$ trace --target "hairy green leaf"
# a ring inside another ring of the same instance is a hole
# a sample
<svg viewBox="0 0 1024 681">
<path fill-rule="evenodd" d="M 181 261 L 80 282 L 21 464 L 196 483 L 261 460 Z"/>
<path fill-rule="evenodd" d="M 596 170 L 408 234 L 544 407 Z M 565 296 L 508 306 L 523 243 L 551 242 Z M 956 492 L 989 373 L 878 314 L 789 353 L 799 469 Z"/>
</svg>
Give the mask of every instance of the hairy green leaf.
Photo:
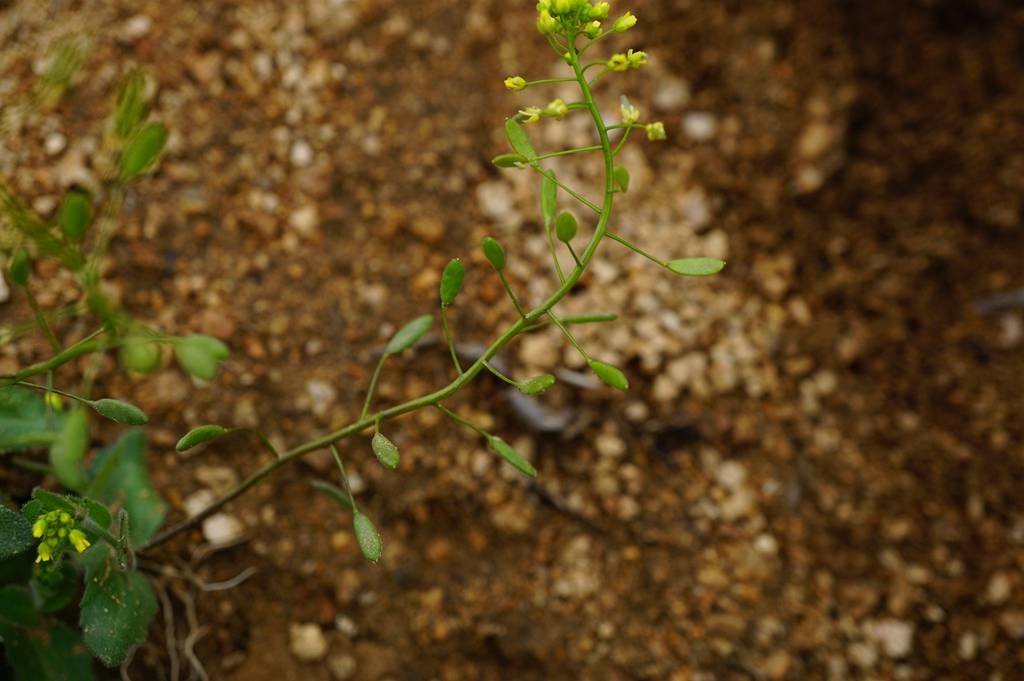
<svg viewBox="0 0 1024 681">
<path fill-rule="evenodd" d="M 489 443 L 491 448 L 516 469 L 525 475 L 531 477 L 536 477 L 537 473 L 534 467 L 508 444 L 504 440 L 497 436 L 489 436 Z"/>
<path fill-rule="evenodd" d="M 726 265 L 725 261 L 715 258 L 699 257 L 697 258 L 685 258 L 672 260 L 668 264 L 668 268 L 675 273 L 686 276 L 707 276 L 715 274 L 721 271 Z"/>
<path fill-rule="evenodd" d="M 212 424 L 197 427 L 191 430 L 177 442 L 176 447 L 177 452 L 183 452 L 193 448 L 199 445 L 219 438 L 229 433 L 229 430 L 221 426 Z"/>
<path fill-rule="evenodd" d="M 148 580 L 135 570 L 121 571 L 111 549 L 103 543 L 86 550 L 82 558 L 85 569 L 85 591 L 81 602 L 79 623 L 87 646 L 106 666 L 112 667 L 122 663 L 132 649 L 145 641 L 149 624 L 157 610 L 157 598 Z"/>
<path fill-rule="evenodd" d="M 424 336 L 430 328 L 433 322 L 433 316 L 428 314 L 416 318 L 409 322 L 395 333 L 389 341 L 385 349 L 385 355 L 392 355 L 400 353 L 410 348 Z"/>
<path fill-rule="evenodd" d="M 61 561 L 55 568 L 35 571 L 30 582 L 30 586 L 37 609 L 43 613 L 52 613 L 60 611 L 69 605 L 77 593 L 78 589 L 78 574 L 70 561 Z"/>
<path fill-rule="evenodd" d="M 396 445 L 380 432 L 376 432 L 371 441 L 371 446 L 374 453 L 380 462 L 387 467 L 393 469 L 399 465 L 400 459 L 399 451 Z"/>
<path fill-rule="evenodd" d="M 90 402 L 90 406 L 99 414 L 111 420 L 124 425 L 139 426 L 144 425 L 148 422 L 148 418 L 142 410 L 132 404 L 109 398 L 104 398 Z"/>
<path fill-rule="evenodd" d="M 0 505 L 0 561 L 6 560 L 31 548 L 34 544 L 31 529 L 31 523 L 21 514 Z"/>
<path fill-rule="evenodd" d="M 38 616 L 30 590 L 22 585 L 8 585 L 0 588 L 0 622 L 21 626 L 33 626 L 38 620 Z"/>
<path fill-rule="evenodd" d="M 442 307 L 447 307 L 451 305 L 461 290 L 463 283 L 465 272 L 464 265 L 460 259 L 456 258 L 450 261 L 446 266 L 443 271 L 439 290 L 441 303 Z"/>
<path fill-rule="evenodd" d="M 127 181 L 135 178 L 152 167 L 163 150 L 167 140 L 168 132 L 165 126 L 159 123 L 150 123 L 143 126 L 131 139 L 127 144 L 121 156 L 121 177 Z"/>
<path fill-rule="evenodd" d="M 619 390 L 624 391 L 628 389 L 629 384 L 627 379 L 621 370 L 611 365 L 601 361 L 592 359 L 587 361 L 590 367 L 601 380 L 608 385 Z"/>
<path fill-rule="evenodd" d="M 27 629 L 6 625 L 0 625 L 0 636 L 3 640 L 7 662 L 13 668 L 16 681 L 94 681 L 91 657 L 83 646 L 79 633 L 62 624 L 53 623 L 46 627 L 35 627 Z"/>
<path fill-rule="evenodd" d="M 88 448 L 89 439 L 87 418 L 84 409 L 76 408 L 69 413 L 56 439 L 51 446 L 49 452 L 50 462 L 58 479 L 64 486 L 74 490 L 80 489 L 85 485 L 86 481 L 83 465 L 83 461 Z"/>
<path fill-rule="evenodd" d="M 146 462 L 146 440 L 144 430 L 133 430 L 123 434 L 115 444 L 101 451 L 91 466 L 92 482 L 89 489 L 89 495 L 110 506 L 120 506 L 128 512 L 131 521 L 130 538 L 132 545 L 136 547 L 143 545 L 162 524 L 166 511 L 166 505 L 152 485 Z"/>
<path fill-rule="evenodd" d="M 354 511 L 353 525 L 357 541 L 364 556 L 369 560 L 373 562 L 378 562 L 382 554 L 382 539 L 377 529 L 371 520 L 359 511 Z"/>
<path fill-rule="evenodd" d="M 507 119 L 505 125 L 507 138 L 513 150 L 517 153 L 525 158 L 527 162 L 534 163 L 537 155 L 526 133 L 519 122 L 514 119 Z"/>
</svg>

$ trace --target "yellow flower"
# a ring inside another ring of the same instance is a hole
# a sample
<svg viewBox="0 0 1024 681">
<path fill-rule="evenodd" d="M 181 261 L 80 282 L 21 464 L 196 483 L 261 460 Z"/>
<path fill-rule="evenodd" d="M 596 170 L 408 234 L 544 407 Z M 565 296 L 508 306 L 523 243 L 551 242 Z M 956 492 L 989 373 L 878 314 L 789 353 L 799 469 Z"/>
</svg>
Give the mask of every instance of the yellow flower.
<svg viewBox="0 0 1024 681">
<path fill-rule="evenodd" d="M 623 123 L 628 124 L 636 123 L 640 117 L 640 111 L 637 107 L 633 106 L 625 96 L 622 96 L 620 109 Z"/>
<path fill-rule="evenodd" d="M 613 22 L 612 30 L 619 33 L 623 33 L 637 24 L 637 18 L 630 12 L 628 11 Z"/>
<path fill-rule="evenodd" d="M 627 55 L 627 59 L 630 67 L 636 69 L 647 63 L 647 56 L 645 52 L 641 51 L 636 51 L 629 49 Z"/>
<path fill-rule="evenodd" d="M 607 66 L 610 70 L 620 72 L 626 71 L 629 67 L 630 63 L 626 55 L 621 53 L 613 55 L 607 62 Z"/>
<path fill-rule="evenodd" d="M 45 562 L 51 560 L 53 556 L 53 549 L 46 541 L 39 544 L 37 551 L 37 557 L 35 561 L 37 563 Z"/>
<path fill-rule="evenodd" d="M 504 85 L 508 90 L 518 91 L 522 90 L 526 87 L 527 83 L 525 79 L 519 76 L 514 76 L 504 79 Z"/>
<path fill-rule="evenodd" d="M 655 122 L 646 125 L 645 128 L 648 140 L 653 141 L 658 141 L 667 139 L 666 131 L 663 122 Z"/>
<path fill-rule="evenodd" d="M 38 518 L 34 523 L 32 527 L 32 533 L 34 538 L 42 538 L 46 532 L 48 523 L 45 515 Z"/>
<path fill-rule="evenodd" d="M 592 39 L 596 38 L 601 35 L 601 22 L 596 20 L 591 22 L 584 28 L 584 32 L 588 37 Z"/>
<path fill-rule="evenodd" d="M 78 529 L 72 529 L 69 535 L 68 539 L 76 550 L 81 553 L 85 551 L 90 545 L 90 543 L 83 532 Z"/>
<path fill-rule="evenodd" d="M 539 12 L 537 23 L 538 30 L 543 34 L 547 34 L 554 33 L 558 28 L 558 23 L 546 8 Z"/>
<path fill-rule="evenodd" d="M 61 398 L 58 394 L 51 392 L 47 392 L 44 398 L 47 405 L 49 405 L 53 410 L 57 411 L 61 411 L 63 404 Z"/>
<path fill-rule="evenodd" d="M 543 112 L 544 115 L 559 118 L 563 118 L 567 115 L 569 110 L 567 104 L 561 99 L 555 99 L 549 103 Z"/>
<path fill-rule="evenodd" d="M 519 114 L 523 123 L 533 123 L 539 121 L 542 114 L 543 113 L 541 109 L 537 107 L 527 107 L 527 108 L 519 111 Z"/>
</svg>

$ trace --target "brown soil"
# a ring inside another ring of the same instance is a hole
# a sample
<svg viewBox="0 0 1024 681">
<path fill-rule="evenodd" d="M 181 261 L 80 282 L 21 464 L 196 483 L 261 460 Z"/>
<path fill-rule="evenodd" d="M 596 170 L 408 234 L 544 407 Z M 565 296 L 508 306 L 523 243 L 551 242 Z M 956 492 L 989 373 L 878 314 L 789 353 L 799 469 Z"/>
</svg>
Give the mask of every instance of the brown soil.
<svg viewBox="0 0 1024 681">
<path fill-rule="evenodd" d="M 184 600 L 195 599 L 200 637 L 195 652 L 214 680 L 441 679 L 978 679 L 1012 681 L 1024 670 L 1024 416 L 1021 306 L 979 310 L 978 302 L 1024 286 L 1024 13 L 1009 0 L 692 2 L 687 0 L 635 0 L 641 24 L 620 43 L 645 48 L 657 63 L 600 91 L 612 108 L 621 89 L 664 120 L 671 136 L 664 147 L 636 141 L 640 186 L 624 200 L 635 229 L 670 248 L 718 247 L 731 264 L 715 281 L 678 287 L 610 245 L 602 252 L 613 268 L 589 278 L 573 306 L 618 305 L 620 330 L 588 330 L 588 343 L 627 367 L 634 387 L 625 399 L 598 389 L 559 388 L 541 404 L 573 408 L 572 425 L 557 433 L 535 433 L 504 400 L 500 384 L 483 379 L 451 403 L 528 452 L 541 474 L 534 486 L 499 468 L 475 437 L 427 411 L 389 425 L 405 456 L 398 473 L 377 466 L 362 439 L 344 451 L 361 480 L 360 504 L 384 532 L 385 558 L 377 567 L 360 558 L 343 512 L 310 491 L 309 479 L 333 476 L 332 462 L 314 454 L 227 509 L 245 525 L 247 542 L 198 557 L 199 531 L 153 557 L 216 582 L 255 566 L 256 574 L 236 589 L 206 593 L 170 579 L 179 640 L 190 631 Z M 522 100 L 500 88 L 505 74 L 549 74 L 554 67 L 533 25 L 533 2 L 368 0 L 285 2 L 129 2 L 108 0 L 41 9 L 32 1 L 0 3 L 5 48 L 0 93 L 25 87 L 43 46 L 66 30 L 84 30 L 94 43 L 86 77 L 56 111 L 33 118 L 24 137 L 0 148 L 0 171 L 43 209 L 85 171 L 117 76 L 131 61 L 149 66 L 160 88 L 155 112 L 174 132 L 164 165 L 130 197 L 110 274 L 126 308 L 167 333 L 204 332 L 225 338 L 236 352 L 215 384 L 194 386 L 172 368 L 148 380 L 109 379 L 107 392 L 135 400 L 151 414 L 155 477 L 178 519 L 187 496 L 245 475 L 266 458 L 256 442 L 234 441 L 186 459 L 172 452 L 177 435 L 203 422 L 261 426 L 280 444 L 295 444 L 356 417 L 377 349 L 403 321 L 432 309 L 439 270 L 460 255 L 471 269 L 456 320 L 462 338 L 485 343 L 512 318 L 475 245 L 487 233 L 498 233 L 521 265 L 513 282 L 527 290 L 546 267 L 537 239 L 534 182 L 501 174 L 487 161 L 502 150 L 501 122 Z M 435 345 L 393 363 L 381 387 L 381 404 L 417 395 L 450 379 L 447 355 Z M 326 661 L 302 662 L 291 653 L 290 628 L 296 623 L 319 624 L 331 648 Z M 132 667 L 134 678 L 170 679 L 162 625 Z M 643 330 L 668 309 L 698 331 L 683 349 Z M 0 363 L 26 362 L 46 349 L 33 337 L 3 350 Z M 552 353 L 540 341 L 505 358 L 517 372 Z M 44 140 L 57 130 L 71 142 L 55 157 L 46 155 Z M 48 301 L 70 297 L 62 279 L 50 279 Z"/>
</svg>

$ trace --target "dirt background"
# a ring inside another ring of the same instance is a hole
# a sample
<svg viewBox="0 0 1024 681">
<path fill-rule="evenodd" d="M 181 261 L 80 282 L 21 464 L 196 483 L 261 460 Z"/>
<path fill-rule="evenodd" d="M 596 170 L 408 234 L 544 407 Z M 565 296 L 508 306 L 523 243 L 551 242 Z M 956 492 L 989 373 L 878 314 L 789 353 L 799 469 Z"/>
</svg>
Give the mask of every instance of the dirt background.
<svg viewBox="0 0 1024 681">
<path fill-rule="evenodd" d="M 670 130 L 667 144 L 630 143 L 634 188 L 619 203 L 620 230 L 663 256 L 714 255 L 731 263 L 716 279 L 681 282 L 610 243 L 564 311 L 617 311 L 619 323 L 580 331 L 593 354 L 624 366 L 634 387 L 622 397 L 575 374 L 539 401 L 519 403 L 486 375 L 449 404 L 514 443 L 541 471 L 534 485 L 499 467 L 478 439 L 429 410 L 387 425 L 404 456 L 398 472 L 383 471 L 360 438 L 343 448 L 364 508 L 384 533 L 385 559 L 376 567 L 360 558 L 343 511 L 310 491 L 309 479 L 334 475 L 331 462 L 314 454 L 231 506 L 219 525 L 169 545 L 151 560 L 215 583 L 251 566 L 256 572 L 237 588 L 206 593 L 183 579 L 164 579 L 177 649 L 187 641 L 214 680 L 663 679 L 674 681 L 817 679 L 1024 679 L 1024 406 L 1022 378 L 1024 255 L 1024 11 L 1008 0 L 826 0 L 718 2 L 635 0 L 640 26 L 608 45 L 647 49 L 653 64 L 599 88 L 610 118 L 621 91 Z M 255 442 L 233 441 L 185 458 L 172 452 L 177 435 L 203 422 L 261 426 L 277 444 L 293 445 L 356 417 L 378 348 L 405 320 L 433 309 L 439 272 L 450 257 L 463 257 L 470 273 L 453 319 L 461 341 L 483 344 L 514 318 L 476 246 L 486 233 L 500 237 L 510 254 L 510 279 L 528 301 L 538 301 L 553 281 L 538 224 L 535 178 L 491 167 L 508 113 L 563 92 L 508 94 L 501 78 L 561 74 L 533 26 L 533 2 L 371 0 L 92 2 L 0 1 L 0 99 L 25 90 L 48 44 L 70 30 L 88 35 L 93 48 L 82 79 L 55 112 L 33 115 L 19 137 L 0 142 L 0 172 L 42 212 L 51 214 L 64 187 L 93 179 L 92 158 L 116 81 L 130 63 L 148 66 L 158 86 L 153 114 L 173 130 L 168 154 L 157 173 L 131 191 L 110 265 L 111 288 L 138 318 L 169 333 L 204 332 L 224 338 L 235 351 L 217 382 L 198 386 L 174 369 L 137 381 L 109 372 L 104 392 L 139 403 L 150 414 L 153 474 L 178 519 L 194 495 L 221 491 L 267 458 Z M 382 404 L 418 395 L 451 379 L 447 355 L 434 344 L 390 364 L 379 393 Z M 519 343 L 501 358 L 517 377 L 580 364 L 555 335 L 543 332 Z M 132 679 L 173 679 L 163 619 L 131 668 Z M 534 129 L 541 147 L 589 142 L 585 120 Z M 39 263 L 40 298 L 52 304 L 75 297 L 68 278 Z M 27 337 L 0 350 L 4 373 L 46 352 L 41 338 Z M 598 169 L 586 162 L 554 166 L 572 183 L 594 187 Z M 214 552 L 197 547 L 225 528 L 241 542 Z M 16 298 L 0 307 L 5 322 L 24 308 Z M 190 664 L 179 650 L 180 679 L 189 678 Z M 1017 291 L 1016 304 L 992 296 Z"/>
</svg>

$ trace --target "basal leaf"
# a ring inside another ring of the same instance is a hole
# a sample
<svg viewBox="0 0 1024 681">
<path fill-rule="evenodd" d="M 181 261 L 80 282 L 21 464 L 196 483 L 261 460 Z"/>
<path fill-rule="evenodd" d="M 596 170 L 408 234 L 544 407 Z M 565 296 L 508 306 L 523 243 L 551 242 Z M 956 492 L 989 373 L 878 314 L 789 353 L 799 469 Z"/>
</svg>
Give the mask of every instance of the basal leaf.
<svg viewBox="0 0 1024 681">
<path fill-rule="evenodd" d="M 144 642 L 149 624 L 157 610 L 156 596 L 148 580 L 135 570 L 121 571 L 111 549 L 105 545 L 96 545 L 82 555 L 85 568 L 85 591 L 81 602 L 79 622 L 87 647 L 108 667 L 119 665 L 133 648 Z"/>
</svg>

